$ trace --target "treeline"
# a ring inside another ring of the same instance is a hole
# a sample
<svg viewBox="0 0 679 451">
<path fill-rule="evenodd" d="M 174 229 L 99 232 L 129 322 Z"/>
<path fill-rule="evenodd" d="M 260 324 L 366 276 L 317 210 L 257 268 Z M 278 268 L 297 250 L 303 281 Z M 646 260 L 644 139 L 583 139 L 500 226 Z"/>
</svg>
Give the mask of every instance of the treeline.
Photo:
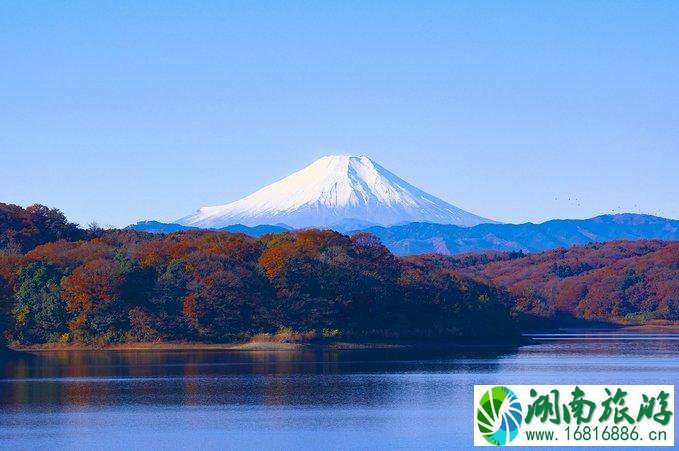
<svg viewBox="0 0 679 451">
<path fill-rule="evenodd" d="M 51 209 L 42 205 L 35 205 L 24 208 L 11 204 L 0 203 L 0 252 L 7 253 L 23 253 L 41 244 L 63 239 L 71 241 L 85 238 L 87 232 L 81 229 L 75 224 L 69 223 L 61 212 L 56 209 Z"/>
<path fill-rule="evenodd" d="M 310 230 L 265 235 L 258 239 L 237 233 L 189 231 L 159 236 L 130 230 L 84 231 L 67 222 L 60 212 L 39 206 L 25 208 L 0 203 L 0 316 L 5 339 L 24 344 L 55 342 L 98 343 L 162 340 L 221 341 L 243 340 L 261 333 L 274 333 L 283 328 L 307 332 L 319 337 L 352 340 L 404 340 L 485 339 L 516 335 L 516 325 L 497 291 L 492 286 L 463 277 L 445 268 L 426 268 L 393 256 L 373 235 L 362 233 L 349 237 L 332 231 Z"/>
<path fill-rule="evenodd" d="M 608 242 L 528 254 L 517 252 L 489 252 L 446 256 L 434 254 L 395 258 L 372 234 L 360 233 L 350 237 L 331 231 L 311 230 L 269 234 L 256 239 L 239 233 L 191 231 L 160 235 L 128 230 L 84 230 L 68 222 L 59 211 L 38 205 L 26 208 L 0 203 L 0 327 L 2 339 L 25 344 L 53 342 L 100 343 L 165 340 L 218 341 L 244 340 L 261 333 L 275 333 L 281 329 L 303 332 L 308 336 L 350 340 L 425 340 L 494 338 L 515 335 L 518 320 L 570 318 L 607 321 L 679 320 L 679 242 L 650 240 Z"/>
<path fill-rule="evenodd" d="M 453 269 L 462 277 L 469 277 L 504 288 L 512 298 L 513 308 L 515 312 L 543 318 L 566 316 L 588 320 L 646 321 L 654 319 L 679 320 L 679 241 L 637 240 L 633 241 L 617 241 L 558 249 L 532 254 L 493 252 L 452 256 L 429 255 L 409 257 L 411 264 Z"/>
</svg>

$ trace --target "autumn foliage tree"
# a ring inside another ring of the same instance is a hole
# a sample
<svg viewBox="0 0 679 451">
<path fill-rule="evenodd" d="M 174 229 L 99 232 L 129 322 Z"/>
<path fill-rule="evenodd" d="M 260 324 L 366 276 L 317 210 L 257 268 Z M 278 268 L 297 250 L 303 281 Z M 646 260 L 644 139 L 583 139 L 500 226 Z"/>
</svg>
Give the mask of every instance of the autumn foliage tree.
<svg viewBox="0 0 679 451">
<path fill-rule="evenodd" d="M 262 238 L 266 246 L 259 260 L 270 282 L 277 291 L 278 313 L 279 322 L 301 329 L 342 328 L 351 335 L 359 328 L 368 327 L 377 330 L 387 327 L 384 309 L 394 292 L 398 275 L 398 266 L 394 257 L 375 239 L 370 239 L 366 236 L 347 237 L 336 232 L 324 230 L 306 230 Z"/>
<path fill-rule="evenodd" d="M 75 318 L 69 322 L 69 327 L 76 336 L 102 336 L 115 334 L 117 329 L 123 326 L 127 316 L 121 301 L 120 296 L 123 280 L 119 266 L 114 260 L 99 259 L 90 261 L 78 267 L 69 275 L 64 278 L 61 284 L 61 295 L 65 302 L 68 311 L 75 314 Z"/>
<path fill-rule="evenodd" d="M 68 222 L 63 214 L 58 209 L 51 209 L 45 206 L 37 204 L 24 208 L 11 204 L 0 203 L 0 251 L 25 252 L 41 244 L 62 239 L 67 240 L 75 240 L 84 238 L 86 234 L 74 224 Z"/>
</svg>

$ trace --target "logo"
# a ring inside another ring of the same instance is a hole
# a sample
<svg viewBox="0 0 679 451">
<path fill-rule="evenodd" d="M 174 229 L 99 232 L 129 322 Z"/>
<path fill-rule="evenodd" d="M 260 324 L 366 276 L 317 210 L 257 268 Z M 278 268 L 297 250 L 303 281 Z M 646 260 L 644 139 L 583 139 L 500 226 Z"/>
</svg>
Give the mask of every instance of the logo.
<svg viewBox="0 0 679 451">
<path fill-rule="evenodd" d="M 479 402 L 476 414 L 476 424 L 482 436 L 490 443 L 497 446 L 505 445 L 512 441 L 518 434 L 521 425 L 523 420 L 522 407 L 516 394 L 508 388 L 503 386 L 495 386 L 485 392 L 482 396 Z"/>
</svg>

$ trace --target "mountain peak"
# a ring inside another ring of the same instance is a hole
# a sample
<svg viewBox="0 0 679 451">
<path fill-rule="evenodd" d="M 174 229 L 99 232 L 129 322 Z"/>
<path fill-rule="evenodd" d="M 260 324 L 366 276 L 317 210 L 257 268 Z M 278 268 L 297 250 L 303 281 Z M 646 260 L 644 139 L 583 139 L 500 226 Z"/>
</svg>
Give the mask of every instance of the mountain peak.
<svg viewBox="0 0 679 451">
<path fill-rule="evenodd" d="M 283 223 L 296 228 L 317 227 L 332 227 L 347 221 L 381 225 L 390 225 L 407 222 L 433 222 L 469 226 L 490 221 L 462 210 L 409 184 L 366 156 L 362 155 L 329 155 L 320 158 L 308 166 L 237 201 L 224 205 L 200 208 L 195 214 L 182 218 L 178 222 L 184 225 L 212 228 L 238 223 L 250 226 Z"/>
<path fill-rule="evenodd" d="M 377 164 L 367 156 L 361 155 L 348 155 L 340 154 L 338 155 L 328 155 L 320 158 L 304 169 L 319 171 L 323 171 L 337 176 L 341 175 L 345 175 L 353 171 L 363 171 L 372 172 L 376 171 Z"/>
</svg>

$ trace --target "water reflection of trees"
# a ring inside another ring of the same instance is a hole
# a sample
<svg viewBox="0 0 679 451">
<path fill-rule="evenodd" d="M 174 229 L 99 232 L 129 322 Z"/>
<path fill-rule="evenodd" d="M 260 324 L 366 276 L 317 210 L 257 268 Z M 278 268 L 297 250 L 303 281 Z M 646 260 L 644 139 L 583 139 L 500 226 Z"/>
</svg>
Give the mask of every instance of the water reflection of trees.
<svg viewBox="0 0 679 451">
<path fill-rule="evenodd" d="M 480 349 L 460 348 L 452 350 L 295 351 L 291 352 L 243 351 L 235 352 L 213 351 L 170 352 L 148 351 L 72 351 L 41 353 L 35 356 L 20 358 L 0 363 L 0 405 L 4 408 L 52 407 L 84 408 L 97 406 L 146 405 L 150 404 L 199 406 L 206 405 L 314 405 L 323 404 L 346 405 L 375 405 L 400 399 L 399 388 L 404 382 L 403 375 L 417 373 L 463 374 L 494 370 L 499 356 L 514 353 L 514 349 L 485 347 Z"/>
</svg>

